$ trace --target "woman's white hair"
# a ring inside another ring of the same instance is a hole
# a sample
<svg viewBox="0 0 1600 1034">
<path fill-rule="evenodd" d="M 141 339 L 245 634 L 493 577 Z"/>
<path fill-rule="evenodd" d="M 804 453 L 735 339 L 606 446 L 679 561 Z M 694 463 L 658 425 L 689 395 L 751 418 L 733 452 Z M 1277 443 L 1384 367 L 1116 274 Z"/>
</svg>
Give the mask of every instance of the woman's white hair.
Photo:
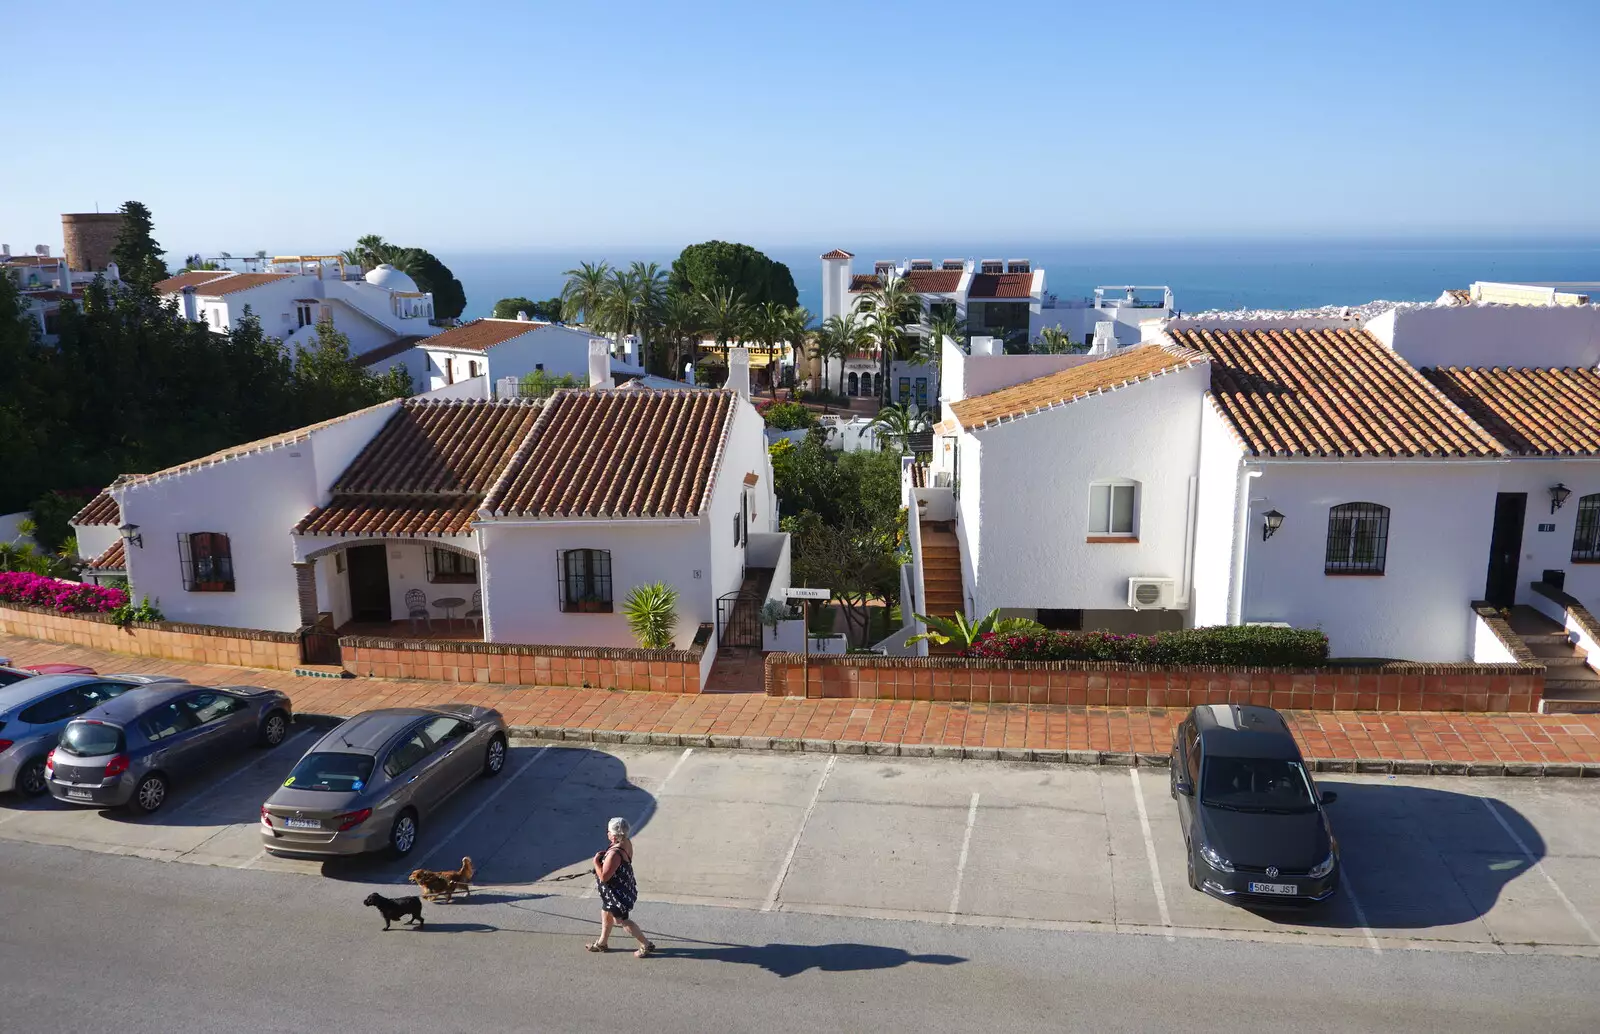
<svg viewBox="0 0 1600 1034">
<path fill-rule="evenodd" d="M 608 834 L 613 835 L 627 836 L 630 831 L 630 826 L 626 819 L 619 817 L 614 817 L 609 820 L 607 826 Z"/>
</svg>

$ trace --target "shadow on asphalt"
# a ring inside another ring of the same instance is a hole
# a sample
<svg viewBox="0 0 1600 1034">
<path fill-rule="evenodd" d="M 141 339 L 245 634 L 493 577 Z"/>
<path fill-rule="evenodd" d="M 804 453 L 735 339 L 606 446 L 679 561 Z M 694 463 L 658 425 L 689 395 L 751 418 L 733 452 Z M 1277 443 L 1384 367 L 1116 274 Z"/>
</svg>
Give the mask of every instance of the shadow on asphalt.
<svg viewBox="0 0 1600 1034">
<path fill-rule="evenodd" d="M 770 943 L 763 945 L 732 945 L 713 947 L 687 947 L 659 946 L 654 954 L 664 959 L 680 959 L 753 965 L 784 979 L 814 969 L 825 972 L 852 972 L 895 968 L 911 963 L 938 965 L 954 965 L 968 961 L 963 957 L 940 954 L 913 954 L 899 948 L 855 943 L 842 943 L 815 945 Z"/>
<path fill-rule="evenodd" d="M 1539 832 L 1521 813 L 1503 801 L 1472 794 L 1396 783 L 1339 783 L 1319 779 L 1319 788 L 1336 791 L 1339 799 L 1327 808 L 1344 870 L 1340 891 L 1331 902 L 1309 908 L 1253 909 L 1266 919 L 1311 927 L 1358 928 L 1364 924 L 1376 932 L 1444 927 L 1476 921 L 1494 908 L 1503 890 L 1545 856 L 1546 846 Z M 1354 902 L 1359 901 L 1366 923 L 1358 914 Z"/>
</svg>

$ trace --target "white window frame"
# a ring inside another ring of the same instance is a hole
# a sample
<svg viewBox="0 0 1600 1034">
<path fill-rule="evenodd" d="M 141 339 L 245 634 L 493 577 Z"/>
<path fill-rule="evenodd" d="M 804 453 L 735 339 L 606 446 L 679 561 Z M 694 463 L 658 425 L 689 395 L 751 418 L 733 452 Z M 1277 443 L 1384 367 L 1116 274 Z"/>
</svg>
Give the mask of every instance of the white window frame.
<svg viewBox="0 0 1600 1034">
<path fill-rule="evenodd" d="M 1087 534 L 1092 537 L 1107 537 L 1137 539 L 1139 530 L 1140 484 L 1130 479 L 1101 479 L 1090 483 L 1088 497 Z M 1126 530 L 1115 530 L 1118 523 L 1114 518 L 1116 507 L 1115 500 L 1121 490 L 1131 495 Z M 1103 509 L 1099 504 L 1103 497 L 1106 503 Z"/>
</svg>

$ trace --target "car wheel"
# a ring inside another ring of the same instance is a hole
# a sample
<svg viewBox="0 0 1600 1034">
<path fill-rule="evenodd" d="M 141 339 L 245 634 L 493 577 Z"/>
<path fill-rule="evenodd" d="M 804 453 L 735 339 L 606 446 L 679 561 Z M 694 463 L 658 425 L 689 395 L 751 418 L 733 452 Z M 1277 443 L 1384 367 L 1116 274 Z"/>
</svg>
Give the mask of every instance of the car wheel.
<svg viewBox="0 0 1600 1034">
<path fill-rule="evenodd" d="M 288 718 L 282 712 L 274 711 L 267 716 L 262 725 L 259 742 L 262 746 L 275 747 L 279 745 L 286 739 L 288 731 Z"/>
<path fill-rule="evenodd" d="M 489 742 L 486 752 L 484 768 L 484 777 L 492 777 L 498 775 L 504 768 L 507 752 L 507 744 L 504 736 L 497 734 Z"/>
<path fill-rule="evenodd" d="M 142 778 L 137 785 L 130 801 L 131 807 L 138 812 L 148 814 L 156 811 L 162 806 L 167 796 L 168 784 L 166 777 L 158 773 L 151 773 Z"/>
<path fill-rule="evenodd" d="M 416 844 L 418 833 L 418 826 L 416 814 L 408 809 L 397 816 L 391 828 L 390 841 L 390 850 L 396 858 L 403 858 L 410 854 Z"/>
<path fill-rule="evenodd" d="M 35 758 L 23 764 L 16 775 L 16 788 L 25 796 L 35 797 L 44 794 L 48 788 L 45 771 L 45 763 L 43 758 Z"/>
<path fill-rule="evenodd" d="M 1192 849 L 1188 849 L 1186 844 L 1187 866 L 1187 877 L 1189 886 L 1194 890 L 1199 891 L 1201 887 L 1196 875 L 1196 869 L 1194 857 L 1194 853 Z"/>
</svg>

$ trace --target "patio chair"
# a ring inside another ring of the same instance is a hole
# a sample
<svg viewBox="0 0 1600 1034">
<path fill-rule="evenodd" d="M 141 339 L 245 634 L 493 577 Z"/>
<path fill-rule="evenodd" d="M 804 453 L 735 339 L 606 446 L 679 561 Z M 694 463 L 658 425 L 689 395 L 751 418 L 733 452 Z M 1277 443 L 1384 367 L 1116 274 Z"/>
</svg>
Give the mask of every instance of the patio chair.
<svg viewBox="0 0 1600 1034">
<path fill-rule="evenodd" d="M 463 617 L 478 627 L 480 636 L 482 632 L 482 621 L 483 617 L 481 595 L 481 589 L 473 591 L 469 608 L 464 612 Z"/>
<path fill-rule="evenodd" d="M 430 620 L 425 593 L 420 589 L 412 589 L 405 593 L 404 599 L 408 612 L 408 617 L 412 634 L 416 634 L 419 619 L 424 629 L 431 632 Z"/>
</svg>

